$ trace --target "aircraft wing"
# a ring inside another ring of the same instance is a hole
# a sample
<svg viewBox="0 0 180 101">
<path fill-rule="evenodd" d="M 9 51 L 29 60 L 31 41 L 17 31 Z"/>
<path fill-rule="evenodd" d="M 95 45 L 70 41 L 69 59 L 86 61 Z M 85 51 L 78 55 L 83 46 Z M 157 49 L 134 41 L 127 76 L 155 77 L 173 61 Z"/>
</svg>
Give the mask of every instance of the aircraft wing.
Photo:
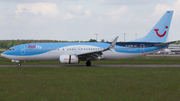
<svg viewBox="0 0 180 101">
<path fill-rule="evenodd" d="M 168 45 L 176 42 L 177 41 L 170 41 L 172 42 L 168 42 L 160 44 L 156 44 L 153 46 L 155 46 L 159 47 Z"/>
<path fill-rule="evenodd" d="M 81 53 L 76 54 L 76 56 L 81 57 L 87 57 L 95 59 L 99 59 L 98 60 L 103 58 L 102 55 L 104 51 L 107 51 L 111 49 L 114 50 L 114 45 L 115 47 L 118 37 L 118 35 L 113 41 L 109 47 L 102 50 L 93 51 Z"/>
</svg>

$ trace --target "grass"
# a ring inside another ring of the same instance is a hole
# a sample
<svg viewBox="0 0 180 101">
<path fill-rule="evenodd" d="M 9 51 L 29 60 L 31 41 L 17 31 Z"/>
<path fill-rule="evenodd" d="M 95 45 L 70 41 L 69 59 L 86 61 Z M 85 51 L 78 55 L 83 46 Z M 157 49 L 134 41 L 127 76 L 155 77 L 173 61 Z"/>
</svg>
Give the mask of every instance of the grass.
<svg viewBox="0 0 180 101">
<path fill-rule="evenodd" d="M 6 49 L 0 48 L 0 51 L 6 51 Z"/>
<path fill-rule="evenodd" d="M 0 68 L 0 101 L 18 100 L 35 101 L 82 101 L 86 100 L 87 101 L 97 100 L 102 101 L 158 101 L 176 101 L 180 99 L 180 68 L 120 68 L 116 68 L 88 67 L 63 67 L 59 68 L 35 67 L 10 67 L 8 68 Z M 180 57 L 138 57 L 138 58 L 118 60 L 112 60 L 92 61 L 92 64 L 155 64 L 180 64 Z M 59 61 L 27 61 L 26 63 L 22 62 L 23 65 L 28 64 L 59 64 Z M 0 57 L 0 65 L 7 64 L 17 64 L 15 63 L 11 63 L 10 60 Z M 83 60 L 80 64 L 86 64 Z"/>
<path fill-rule="evenodd" d="M 41 68 L 35 67 L 23 68 L 19 67 L 17 68 L 0 68 L 0 100 L 3 101 L 15 100 L 38 101 L 90 101 L 94 100 L 105 101 L 156 101 L 176 101 L 180 99 L 180 68 L 89 68 L 85 67 L 77 68 Z"/>
<path fill-rule="evenodd" d="M 94 64 L 98 65 L 96 64 L 115 64 L 113 65 L 120 64 L 128 64 L 132 65 L 141 64 L 147 65 L 145 64 L 157 64 L 161 65 L 159 64 L 170 65 L 180 65 L 180 57 L 151 57 L 146 56 L 144 57 L 139 57 L 130 59 L 114 60 L 106 60 L 96 61 L 92 61 L 92 65 Z M 22 65 L 31 64 L 53 64 L 51 65 L 55 64 L 54 65 L 60 64 L 58 60 L 56 61 L 26 61 L 26 63 L 22 62 Z M 14 65 L 18 63 L 10 63 L 12 62 L 8 59 L 6 59 L 2 57 L 0 57 L 0 65 L 1 65 L 9 64 Z M 80 61 L 80 64 L 84 64 L 87 62 L 85 61 Z"/>
<path fill-rule="evenodd" d="M 0 47 L 0 52 L 6 51 L 6 49 L 1 49 Z"/>
</svg>

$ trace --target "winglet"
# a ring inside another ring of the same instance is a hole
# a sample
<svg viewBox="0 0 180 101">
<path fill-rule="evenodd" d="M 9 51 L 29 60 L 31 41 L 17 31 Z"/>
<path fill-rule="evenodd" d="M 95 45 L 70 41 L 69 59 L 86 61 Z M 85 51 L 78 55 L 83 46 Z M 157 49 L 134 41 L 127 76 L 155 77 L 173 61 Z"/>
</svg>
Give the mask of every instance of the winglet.
<svg viewBox="0 0 180 101">
<path fill-rule="evenodd" d="M 104 51 L 111 50 L 115 52 L 114 48 L 116 44 L 117 40 L 119 36 L 117 36 L 113 41 L 109 47 L 103 50 Z"/>
<path fill-rule="evenodd" d="M 116 44 L 117 40 L 119 36 L 117 36 L 113 41 L 111 44 L 108 48 L 109 49 L 114 49 L 114 47 Z"/>
</svg>

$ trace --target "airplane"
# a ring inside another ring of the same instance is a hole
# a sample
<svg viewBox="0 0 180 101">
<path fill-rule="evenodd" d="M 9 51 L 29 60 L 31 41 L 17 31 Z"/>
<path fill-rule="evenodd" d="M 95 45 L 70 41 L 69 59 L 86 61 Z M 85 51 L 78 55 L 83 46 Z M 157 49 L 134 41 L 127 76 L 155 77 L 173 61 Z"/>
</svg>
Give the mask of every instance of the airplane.
<svg viewBox="0 0 180 101">
<path fill-rule="evenodd" d="M 164 54 L 168 53 L 166 54 L 172 54 L 171 50 L 169 49 L 165 49 L 161 50 L 155 53 L 157 54 L 166 53 Z"/>
<path fill-rule="evenodd" d="M 167 38 L 173 13 L 173 11 L 167 11 L 147 35 L 141 38 L 128 42 L 118 42 L 117 43 L 118 37 L 115 38 L 112 43 L 110 42 L 93 42 L 73 43 L 37 43 L 23 44 L 11 47 L 6 51 L 1 54 L 4 57 L 11 60 L 11 62 L 15 62 L 18 63 L 18 66 L 22 66 L 20 61 L 24 61 L 43 60 L 59 60 L 60 63 L 65 64 L 78 64 L 80 60 L 81 61 L 87 61 L 85 66 L 91 66 L 91 61 L 95 60 L 110 59 L 121 59 L 132 58 L 147 55 L 145 54 L 153 53 L 166 48 L 171 44 L 177 41 L 167 42 L 166 43 Z"/>
</svg>

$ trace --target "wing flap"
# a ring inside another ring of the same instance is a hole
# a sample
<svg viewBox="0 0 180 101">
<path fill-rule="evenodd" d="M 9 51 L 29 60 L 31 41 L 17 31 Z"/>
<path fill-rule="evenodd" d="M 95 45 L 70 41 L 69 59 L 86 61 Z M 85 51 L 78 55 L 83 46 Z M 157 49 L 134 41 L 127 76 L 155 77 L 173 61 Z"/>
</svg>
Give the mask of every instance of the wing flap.
<svg viewBox="0 0 180 101">
<path fill-rule="evenodd" d="M 102 52 L 102 50 L 98 50 L 100 51 L 93 51 L 81 53 L 75 54 L 78 56 L 80 56 L 90 54 L 96 53 L 101 54 Z"/>
</svg>

